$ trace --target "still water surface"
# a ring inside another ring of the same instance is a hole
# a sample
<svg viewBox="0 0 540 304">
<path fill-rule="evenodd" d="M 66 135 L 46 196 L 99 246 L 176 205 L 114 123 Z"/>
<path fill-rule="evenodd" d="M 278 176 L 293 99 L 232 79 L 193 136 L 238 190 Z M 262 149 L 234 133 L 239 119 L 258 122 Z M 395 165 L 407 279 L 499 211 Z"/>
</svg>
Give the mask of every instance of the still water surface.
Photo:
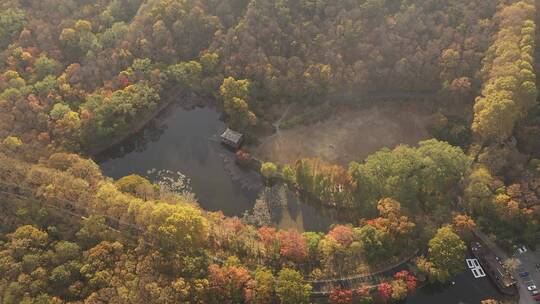
<svg viewBox="0 0 540 304">
<path fill-rule="evenodd" d="M 97 159 L 104 173 L 108 176 L 116 178 L 131 174 L 137 174 L 148 177 L 156 183 L 154 171 L 167 170 L 174 172 L 180 172 L 188 178 L 191 190 L 195 193 L 199 203 L 205 210 L 216 211 L 221 210 L 227 216 L 242 216 L 245 211 L 252 209 L 256 199 L 264 193 L 265 187 L 258 173 L 243 170 L 234 164 L 234 153 L 223 147 L 219 142 L 219 135 L 226 127 L 217 111 L 208 107 L 187 110 L 175 104 L 167 109 L 139 133 L 106 152 Z M 500 298 L 499 294 L 488 278 L 476 279 L 468 271 L 455 278 L 455 285 L 438 288 L 423 288 L 406 301 L 410 304 L 476 304 L 487 298 Z M 303 203 L 285 187 L 277 188 L 280 208 L 274 203 L 271 207 L 275 226 L 282 228 L 295 228 L 301 230 L 326 231 L 333 222 L 331 212 Z"/>
<path fill-rule="evenodd" d="M 220 144 L 219 136 L 226 126 L 215 109 L 208 107 L 198 107 L 187 110 L 176 104 L 168 108 L 144 129 L 121 144 L 99 156 L 98 161 L 105 175 L 116 178 L 131 174 L 138 174 L 156 182 L 154 175 L 149 173 L 162 170 L 169 170 L 173 172 L 180 172 L 187 177 L 192 190 L 201 206 L 206 210 L 215 211 L 221 210 L 226 216 L 242 216 L 245 211 L 250 211 L 265 186 L 259 174 L 239 168 L 234 161 L 235 154 Z M 326 231 L 333 221 L 329 218 L 328 213 L 301 202 L 287 189 L 279 210 L 272 210 L 275 224 L 281 228 L 296 228 L 302 230 Z"/>
</svg>

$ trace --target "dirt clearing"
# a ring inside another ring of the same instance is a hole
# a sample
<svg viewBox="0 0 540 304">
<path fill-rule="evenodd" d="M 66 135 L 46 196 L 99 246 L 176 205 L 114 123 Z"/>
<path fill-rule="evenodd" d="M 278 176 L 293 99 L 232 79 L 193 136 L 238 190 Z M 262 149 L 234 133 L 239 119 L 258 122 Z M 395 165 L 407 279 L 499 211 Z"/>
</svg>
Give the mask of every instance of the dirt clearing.
<svg viewBox="0 0 540 304">
<path fill-rule="evenodd" d="M 427 128 L 435 109 L 427 102 L 410 101 L 406 102 L 381 102 L 376 105 L 351 108 L 349 107 L 339 109 L 330 117 L 318 123 L 310 125 L 302 125 L 283 130 L 271 136 L 262 139 L 259 146 L 250 148 L 253 154 L 263 160 L 276 162 L 282 164 L 295 162 L 298 158 L 313 157 L 320 157 L 331 162 L 345 165 L 354 160 L 362 160 L 370 154 L 384 147 L 392 148 L 401 143 L 412 145 L 430 137 Z"/>
</svg>

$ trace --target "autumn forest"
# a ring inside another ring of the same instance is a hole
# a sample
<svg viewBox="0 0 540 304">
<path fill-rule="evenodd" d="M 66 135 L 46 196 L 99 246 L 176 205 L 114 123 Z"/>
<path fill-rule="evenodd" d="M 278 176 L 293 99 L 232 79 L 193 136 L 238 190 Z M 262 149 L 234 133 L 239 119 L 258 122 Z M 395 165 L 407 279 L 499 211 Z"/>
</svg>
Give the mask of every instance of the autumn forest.
<svg viewBox="0 0 540 304">
<path fill-rule="evenodd" d="M 469 245 L 483 234 L 509 254 L 522 245 L 534 249 L 540 243 L 540 114 L 536 70 L 540 63 L 536 46 L 540 2 L 532 0 L 0 0 L 0 304 L 115 303 L 285 303 L 404 303 L 422 288 L 447 285 L 465 272 Z M 218 110 L 222 123 L 245 136 L 242 147 L 231 152 L 234 169 L 247 171 L 261 179 L 267 190 L 281 185 L 308 205 L 337 215 L 325 232 L 280 227 L 270 219 L 277 206 L 257 202 L 244 215 L 231 216 L 203 208 L 195 190 L 174 191 L 139 173 L 113 179 L 102 172 L 98 156 L 138 133 L 174 104 L 187 108 L 187 104 Z M 353 115 L 365 127 L 366 112 L 382 115 L 394 109 L 405 120 L 423 114 L 413 125 L 421 141 L 397 138 L 393 144 L 374 142 L 372 151 L 358 149 L 372 140 L 365 132 L 341 129 Z M 283 145 L 316 145 L 321 140 L 320 149 L 291 153 Z M 328 143 L 316 137 L 328 131 Z M 486 299 L 485 304 L 506 302 Z"/>
</svg>

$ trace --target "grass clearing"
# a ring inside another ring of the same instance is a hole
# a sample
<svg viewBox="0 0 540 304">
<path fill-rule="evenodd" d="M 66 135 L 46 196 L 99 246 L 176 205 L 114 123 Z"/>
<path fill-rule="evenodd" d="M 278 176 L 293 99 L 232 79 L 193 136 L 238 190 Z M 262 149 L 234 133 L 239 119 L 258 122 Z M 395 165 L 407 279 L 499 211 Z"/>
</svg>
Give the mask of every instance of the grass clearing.
<svg viewBox="0 0 540 304">
<path fill-rule="evenodd" d="M 301 158 L 308 157 L 319 157 L 334 163 L 346 165 L 351 161 L 363 159 L 372 153 L 384 147 L 392 148 L 401 143 L 405 144 L 414 145 L 420 141 L 431 137 L 427 130 L 433 114 L 438 109 L 426 101 L 411 101 L 409 102 L 383 102 L 367 106 L 341 106 L 329 111 L 325 119 L 317 119 L 316 123 L 289 126 L 278 133 L 262 139 L 260 145 L 249 148 L 254 155 L 263 160 L 276 162 L 281 164 L 292 163 Z M 285 121 L 294 120 L 294 116 Z M 316 113 L 321 113 L 321 111 L 312 110 Z"/>
</svg>

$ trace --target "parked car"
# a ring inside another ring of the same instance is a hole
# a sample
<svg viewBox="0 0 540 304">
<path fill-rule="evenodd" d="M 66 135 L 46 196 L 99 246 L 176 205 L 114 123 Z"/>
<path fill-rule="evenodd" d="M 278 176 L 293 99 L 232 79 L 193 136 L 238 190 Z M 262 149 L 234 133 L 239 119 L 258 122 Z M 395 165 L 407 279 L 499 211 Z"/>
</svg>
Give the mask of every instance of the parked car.
<svg viewBox="0 0 540 304">
<path fill-rule="evenodd" d="M 527 286 L 527 289 L 530 291 L 536 290 L 536 286 L 534 285 L 529 285 L 531 286 Z"/>
<path fill-rule="evenodd" d="M 540 293 L 538 290 L 535 290 L 531 291 L 531 294 L 534 295 L 532 296 L 539 295 Z"/>
<path fill-rule="evenodd" d="M 523 278 L 529 276 L 529 272 L 523 271 L 524 272 L 520 272 L 519 275 L 519 276 Z"/>
<path fill-rule="evenodd" d="M 517 252 L 518 254 L 522 254 L 526 252 L 527 252 L 527 248 L 523 245 L 524 246 L 520 246 L 517 248 Z"/>
</svg>

